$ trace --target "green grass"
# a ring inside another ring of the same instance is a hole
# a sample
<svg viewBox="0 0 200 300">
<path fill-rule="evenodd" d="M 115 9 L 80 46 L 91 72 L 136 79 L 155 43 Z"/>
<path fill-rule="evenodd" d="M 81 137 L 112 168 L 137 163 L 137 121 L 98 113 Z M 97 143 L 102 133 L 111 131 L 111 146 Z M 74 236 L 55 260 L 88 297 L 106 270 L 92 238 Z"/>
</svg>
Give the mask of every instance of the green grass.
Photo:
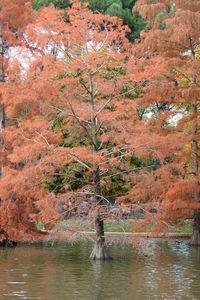
<svg viewBox="0 0 200 300">
<path fill-rule="evenodd" d="M 66 229 L 73 228 L 80 231 L 95 231 L 94 225 L 89 223 L 85 221 L 73 220 L 64 220 L 66 221 L 59 222 L 57 225 L 58 229 Z M 118 222 L 114 222 L 105 220 L 104 223 L 104 228 L 105 232 L 131 232 L 132 223 L 134 222 L 135 224 L 135 221 L 128 221 L 126 220 Z"/>
<path fill-rule="evenodd" d="M 104 223 L 104 228 L 105 232 L 124 232 L 129 233 L 133 232 L 133 229 L 136 225 L 138 221 L 136 220 L 122 220 L 118 222 L 114 222 L 105 220 Z M 59 230 L 60 229 L 63 230 L 73 228 L 78 231 L 93 231 L 95 230 L 93 225 L 87 222 L 76 220 L 64 220 L 66 221 L 59 222 L 57 226 Z M 172 233 L 188 233 L 188 234 L 192 233 L 192 221 L 190 220 L 185 220 L 177 223 L 176 225 L 170 226 L 169 232 Z M 142 228 L 137 232 L 151 232 L 152 230 L 152 225 L 145 225 L 147 226 Z"/>
<path fill-rule="evenodd" d="M 183 220 L 185 221 L 181 221 L 175 226 L 171 226 L 170 228 L 170 232 L 173 233 L 188 233 L 188 234 L 192 233 L 193 227 L 193 221 L 191 220 Z"/>
</svg>

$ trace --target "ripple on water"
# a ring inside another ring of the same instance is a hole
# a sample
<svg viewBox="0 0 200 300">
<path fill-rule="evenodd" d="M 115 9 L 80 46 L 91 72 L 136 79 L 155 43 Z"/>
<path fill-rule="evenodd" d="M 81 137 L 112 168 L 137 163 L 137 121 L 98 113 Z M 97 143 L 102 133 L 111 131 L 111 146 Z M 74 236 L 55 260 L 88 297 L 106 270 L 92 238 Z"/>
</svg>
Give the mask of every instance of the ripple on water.
<svg viewBox="0 0 200 300">
<path fill-rule="evenodd" d="M 124 246 L 115 245 L 111 247 L 111 252 L 114 260 L 106 262 L 92 262 L 88 259 L 92 246 L 90 243 L 78 243 L 74 245 L 64 244 L 59 244 L 53 247 L 35 246 L 20 246 L 13 250 L 0 251 L 0 267 L 1 271 L 0 282 L 0 293 L 6 299 L 33 299 L 56 300 L 74 299 L 99 300 L 110 300 L 183 299 L 200 299 L 200 258 L 199 251 L 190 248 L 187 243 L 177 245 L 173 242 L 160 242 L 155 244 L 147 243 L 143 242 L 138 250 L 134 250 L 129 246 Z"/>
</svg>

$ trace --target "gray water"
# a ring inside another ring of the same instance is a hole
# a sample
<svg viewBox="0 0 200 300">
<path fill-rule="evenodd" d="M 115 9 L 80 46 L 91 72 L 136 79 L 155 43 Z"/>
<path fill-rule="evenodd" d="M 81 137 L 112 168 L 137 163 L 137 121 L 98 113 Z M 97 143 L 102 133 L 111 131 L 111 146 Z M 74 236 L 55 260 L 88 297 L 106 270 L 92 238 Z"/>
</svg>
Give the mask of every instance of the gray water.
<svg viewBox="0 0 200 300">
<path fill-rule="evenodd" d="M 156 242 L 147 240 L 146 242 L 141 242 L 137 248 L 130 246 L 114 244 L 110 249 L 113 257 L 113 261 L 101 262 L 91 262 L 88 258 L 92 248 L 92 244 L 84 242 L 71 245 L 66 242 L 59 243 L 51 247 L 47 245 L 18 246 L 16 249 L 0 249 L 0 299 L 43 299 L 47 300 L 80 299 L 114 300 L 151 299 L 200 299 L 200 249 L 194 248 L 190 248 L 186 242 L 177 245 L 174 241 L 170 241 Z"/>
</svg>

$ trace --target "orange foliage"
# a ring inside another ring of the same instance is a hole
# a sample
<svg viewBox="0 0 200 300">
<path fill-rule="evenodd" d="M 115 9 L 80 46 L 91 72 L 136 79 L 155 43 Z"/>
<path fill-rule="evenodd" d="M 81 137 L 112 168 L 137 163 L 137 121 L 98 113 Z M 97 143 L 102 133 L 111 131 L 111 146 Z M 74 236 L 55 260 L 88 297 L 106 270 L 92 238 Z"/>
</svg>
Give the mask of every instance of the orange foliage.
<svg viewBox="0 0 200 300">
<path fill-rule="evenodd" d="M 135 177 L 133 181 L 134 187 L 126 198 L 136 201 L 137 197 L 142 201 L 146 202 L 156 200 L 161 203 L 157 216 L 159 220 L 169 222 L 186 218 L 192 218 L 193 211 L 200 208 L 199 203 L 196 198 L 199 193 L 199 171 L 198 167 L 199 153 L 199 132 L 198 128 L 199 118 L 199 75 L 200 61 L 195 57 L 199 54 L 195 46 L 199 45 L 200 15 L 200 6 L 198 1 L 158 1 L 156 4 L 148 0 L 138 0 L 135 9 L 149 19 L 149 30 L 144 31 L 141 35 L 141 40 L 135 48 L 135 52 L 139 59 L 142 57 L 147 68 L 141 66 L 141 70 L 144 74 L 148 69 L 148 65 L 152 71 L 151 63 L 156 59 L 158 66 L 152 73 L 151 80 L 146 89 L 148 94 L 143 95 L 144 101 L 148 104 L 150 101 L 168 105 L 171 109 L 166 113 L 161 108 L 156 121 L 161 130 L 155 129 L 155 122 L 151 123 L 153 135 L 157 132 L 155 139 L 155 145 L 150 142 L 149 147 L 153 148 L 155 155 L 159 158 L 162 163 L 159 169 L 150 174 L 148 172 Z M 175 119 L 175 125 L 173 129 L 167 128 L 161 129 L 164 122 L 171 117 Z M 164 27 L 158 30 L 157 16 L 162 12 Z M 180 114 L 181 118 L 176 120 L 176 114 Z"/>
<path fill-rule="evenodd" d="M 154 202 L 157 210 L 156 218 L 161 221 L 159 228 L 166 227 L 166 221 L 173 221 L 179 218 L 191 217 L 193 210 L 199 207 L 193 196 L 199 191 L 198 179 L 191 176 L 192 141 L 199 134 L 192 132 L 192 124 L 200 118 L 189 111 L 184 115 L 182 108 L 193 105 L 193 99 L 199 97 L 199 85 L 190 80 L 195 76 L 199 80 L 199 60 L 192 61 L 191 56 L 186 53 L 191 47 L 191 42 L 199 44 L 200 14 L 199 7 L 195 1 L 161 0 L 157 3 L 149 0 L 138 0 L 135 9 L 150 20 L 148 30 L 142 32 L 140 41 L 133 45 L 128 42 L 126 34 L 129 30 L 118 18 L 91 12 L 86 4 L 75 1 L 67 11 L 68 17 L 61 11 L 50 6 L 33 13 L 27 1 L 14 1 L 13 5 L 17 6 L 18 18 L 11 18 L 13 13 L 6 4 L 1 16 L 5 23 L 10 19 L 8 41 L 8 45 L 18 45 L 28 58 L 28 64 L 24 71 L 19 58 L 10 60 L 7 64 L 8 81 L 1 84 L 3 100 L 9 120 L 5 131 L 4 160 L 4 175 L 0 180 L 0 240 L 7 235 L 14 240 L 24 240 L 40 237 L 33 222 L 43 222 L 48 230 L 62 217 L 72 211 L 79 216 L 89 209 L 92 216 L 99 211 L 109 217 L 109 211 L 94 202 L 94 173 L 98 166 L 102 183 L 106 186 L 116 169 L 123 170 L 122 178 L 129 184 L 130 190 L 118 200 L 126 202 L 125 213 L 131 212 L 127 204 L 133 205 L 139 200 L 143 203 Z M 75 193 L 65 181 L 62 192 L 58 193 L 47 188 L 49 179 L 58 174 L 69 178 L 76 183 L 78 177 L 79 183 Z M 158 162 L 156 167 L 134 169 L 129 172 L 129 159 L 133 154 L 139 157 L 150 157 Z M 164 26 L 161 30 L 156 22 L 156 17 L 161 11 L 165 11 Z M 77 178 L 71 171 L 76 163 L 85 170 L 84 175 L 78 173 Z M 155 220 L 155 215 L 146 213 L 147 219 Z M 183 114 L 180 123 L 176 118 L 179 113 Z M 20 39 L 13 32 L 17 26 Z M 185 80 L 185 84 L 178 84 L 182 76 Z M 168 12 L 169 5 L 173 11 Z M 78 137 L 78 142 L 73 137 Z"/>
</svg>

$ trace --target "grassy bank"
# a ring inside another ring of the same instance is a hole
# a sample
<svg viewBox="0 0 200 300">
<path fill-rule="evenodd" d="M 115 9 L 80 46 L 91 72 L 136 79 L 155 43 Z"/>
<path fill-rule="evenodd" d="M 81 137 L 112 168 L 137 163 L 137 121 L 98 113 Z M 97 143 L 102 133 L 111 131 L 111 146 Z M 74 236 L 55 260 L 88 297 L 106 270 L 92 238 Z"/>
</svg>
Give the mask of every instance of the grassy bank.
<svg viewBox="0 0 200 300">
<path fill-rule="evenodd" d="M 105 232 L 121 232 L 130 233 L 135 231 L 135 228 L 138 222 L 137 220 L 122 220 L 118 222 L 114 222 L 105 220 L 104 225 Z M 66 221 L 59 222 L 57 226 L 58 230 L 66 230 L 72 228 L 75 230 L 80 231 L 94 231 L 94 226 L 91 224 L 85 221 L 73 220 L 64 220 Z M 178 233 L 191 234 L 192 232 L 192 220 L 186 220 L 178 223 L 176 225 L 170 226 L 169 232 L 172 233 Z M 152 225 L 148 225 L 138 230 L 136 231 L 138 232 L 151 232 L 152 230 Z"/>
</svg>

